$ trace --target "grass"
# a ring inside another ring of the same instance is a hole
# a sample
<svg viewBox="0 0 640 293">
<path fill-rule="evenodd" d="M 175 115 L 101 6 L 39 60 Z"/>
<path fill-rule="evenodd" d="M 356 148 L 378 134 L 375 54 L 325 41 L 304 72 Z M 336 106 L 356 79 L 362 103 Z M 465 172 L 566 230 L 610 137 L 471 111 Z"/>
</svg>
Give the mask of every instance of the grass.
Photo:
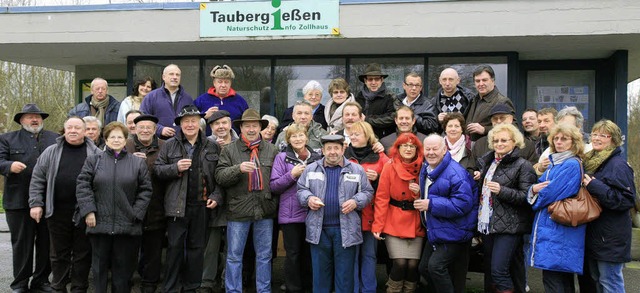
<svg viewBox="0 0 640 293">
<path fill-rule="evenodd" d="M 1 191 L 0 194 L 0 213 L 4 213 L 5 212 L 3 208 L 3 203 L 2 201 L 3 197 Z"/>
</svg>

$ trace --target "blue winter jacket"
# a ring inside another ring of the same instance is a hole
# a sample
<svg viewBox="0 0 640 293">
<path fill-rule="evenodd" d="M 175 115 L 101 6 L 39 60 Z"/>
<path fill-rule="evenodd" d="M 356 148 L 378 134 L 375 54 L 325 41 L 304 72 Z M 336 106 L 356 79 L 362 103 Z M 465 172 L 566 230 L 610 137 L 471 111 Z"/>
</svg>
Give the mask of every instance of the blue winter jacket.
<svg viewBox="0 0 640 293">
<path fill-rule="evenodd" d="M 338 192 L 339 204 L 341 205 L 348 200 L 354 199 L 357 205 L 357 210 L 361 210 L 372 200 L 373 194 L 373 189 L 362 166 L 344 159 L 344 167 L 342 168 Z M 315 196 L 325 202 L 326 184 L 326 175 L 323 158 L 307 166 L 298 180 L 298 187 L 297 196 L 301 206 L 308 207 L 308 201 L 310 196 Z M 340 213 L 340 225 L 342 240 L 342 247 L 345 248 L 363 243 L 361 219 L 360 216 L 355 210 L 347 214 Z M 306 228 L 306 241 L 312 244 L 318 245 L 322 231 L 324 213 L 323 208 L 314 211 L 310 209 L 305 220 Z"/>
<path fill-rule="evenodd" d="M 184 106 L 193 104 L 193 99 L 180 85 L 176 94 L 175 103 L 172 104 L 170 94 L 163 82 L 162 86 L 150 92 L 143 100 L 140 107 L 140 111 L 144 113 L 156 116 L 159 120 L 157 126 L 156 135 L 162 139 L 168 139 L 171 137 L 165 137 L 161 135 L 164 127 L 173 127 L 176 133 L 181 130 L 179 126 L 174 125 L 174 120 Z"/>
<path fill-rule="evenodd" d="M 580 162 L 575 158 L 570 158 L 559 164 L 555 164 L 549 155 L 551 162 L 550 166 L 539 179 L 538 183 L 550 181 L 549 185 L 539 191 L 537 198 L 532 206 L 535 214 L 528 258 L 529 265 L 539 269 L 582 274 L 584 254 L 586 225 L 581 225 L 577 227 L 566 226 L 556 222 L 551 219 L 547 209 L 551 203 L 576 195 L 582 182 Z M 529 196 L 533 193 L 530 187 Z"/>
<path fill-rule="evenodd" d="M 212 90 L 210 88 L 209 91 L 201 95 L 195 99 L 194 104 L 200 111 L 201 113 L 205 113 L 208 109 L 212 107 L 217 106 L 219 110 L 227 110 L 230 114 L 230 119 L 233 121 L 241 118 L 244 111 L 248 109 L 249 107 L 245 99 L 239 94 L 233 91 L 234 94 L 222 99 L 217 96 L 211 94 Z M 206 135 L 208 136 L 212 134 L 210 127 L 206 127 Z M 235 132 L 240 132 L 240 129 L 234 127 Z"/>
<path fill-rule="evenodd" d="M 106 109 L 106 112 L 104 118 L 104 122 L 103 127 L 110 123 L 110 122 L 117 121 L 120 106 L 120 102 L 112 96 L 108 94 L 109 103 Z M 90 95 L 84 98 L 85 101 L 77 105 L 68 112 L 68 117 L 75 116 L 82 118 L 86 116 L 92 116 L 91 107 L 90 103 L 93 95 Z"/>
<path fill-rule="evenodd" d="M 430 243 L 460 243 L 470 241 L 474 234 L 477 226 L 478 212 L 478 191 L 476 183 L 464 167 L 451 158 L 451 154 L 447 151 L 442 161 L 432 172 L 427 173 L 428 164 L 424 163 L 420 173 L 420 182 L 421 198 L 425 198 L 425 185 L 427 177 L 433 182 L 428 188 L 429 209 L 425 212 L 421 212 L 421 219 L 427 230 L 427 237 Z"/>
</svg>

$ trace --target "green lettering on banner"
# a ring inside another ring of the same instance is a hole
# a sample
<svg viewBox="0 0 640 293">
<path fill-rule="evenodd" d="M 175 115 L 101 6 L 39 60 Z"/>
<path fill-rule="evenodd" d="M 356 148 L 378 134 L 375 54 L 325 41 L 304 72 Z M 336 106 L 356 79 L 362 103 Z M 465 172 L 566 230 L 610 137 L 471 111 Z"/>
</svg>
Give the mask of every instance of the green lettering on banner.
<svg viewBox="0 0 640 293">
<path fill-rule="evenodd" d="M 283 30 L 283 28 L 281 25 L 281 11 L 282 10 L 278 9 L 272 14 L 274 20 L 274 24 L 272 28 L 272 30 Z M 275 8 L 279 8 L 281 4 L 281 0 L 272 0 L 272 7 Z"/>
</svg>

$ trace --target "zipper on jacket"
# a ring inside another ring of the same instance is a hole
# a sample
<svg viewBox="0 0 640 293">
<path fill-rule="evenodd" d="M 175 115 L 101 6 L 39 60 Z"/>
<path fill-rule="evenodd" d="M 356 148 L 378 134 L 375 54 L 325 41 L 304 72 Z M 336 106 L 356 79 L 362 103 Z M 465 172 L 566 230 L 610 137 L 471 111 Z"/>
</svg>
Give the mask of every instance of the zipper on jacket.
<svg viewBox="0 0 640 293">
<path fill-rule="evenodd" d="M 115 214 L 116 209 L 115 194 L 116 181 L 116 177 L 117 171 L 116 172 L 117 166 L 117 158 L 114 158 L 114 164 L 112 180 L 113 181 L 112 188 L 112 201 L 113 205 L 112 218 L 112 228 L 111 232 L 112 236 L 114 234 L 115 226 Z"/>
<path fill-rule="evenodd" d="M 533 230 L 532 240 L 530 242 L 531 248 L 529 249 L 531 253 L 530 262 L 531 266 L 534 266 L 535 250 L 537 239 L 538 226 L 541 215 L 540 213 L 536 219 L 535 224 Z"/>
</svg>

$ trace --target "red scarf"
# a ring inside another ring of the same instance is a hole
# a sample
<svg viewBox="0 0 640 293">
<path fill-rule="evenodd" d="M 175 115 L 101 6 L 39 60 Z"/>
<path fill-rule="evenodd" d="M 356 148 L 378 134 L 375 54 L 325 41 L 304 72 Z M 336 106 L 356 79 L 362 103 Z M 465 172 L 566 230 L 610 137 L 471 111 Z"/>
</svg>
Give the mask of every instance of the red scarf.
<svg viewBox="0 0 640 293">
<path fill-rule="evenodd" d="M 261 169 L 261 165 L 259 160 L 259 156 L 258 149 L 261 142 L 262 141 L 260 135 L 256 141 L 251 142 L 246 139 L 244 135 L 240 135 L 242 140 L 250 151 L 251 151 L 250 156 L 250 161 L 255 163 L 256 169 L 249 175 L 249 179 L 248 190 L 251 191 L 256 191 L 263 190 L 263 186 Z"/>
</svg>

